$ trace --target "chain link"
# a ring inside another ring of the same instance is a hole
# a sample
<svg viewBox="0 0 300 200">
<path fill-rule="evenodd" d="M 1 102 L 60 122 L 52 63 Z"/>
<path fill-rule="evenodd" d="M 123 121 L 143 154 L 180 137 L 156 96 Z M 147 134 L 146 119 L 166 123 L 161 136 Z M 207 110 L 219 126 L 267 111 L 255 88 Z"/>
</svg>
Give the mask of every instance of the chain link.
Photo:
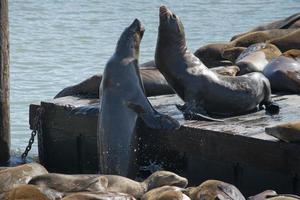
<svg viewBox="0 0 300 200">
<path fill-rule="evenodd" d="M 32 147 L 32 145 L 34 142 L 35 137 L 37 134 L 38 133 L 42 133 L 42 119 L 41 121 L 42 113 L 42 109 L 40 106 L 37 110 L 36 115 L 33 122 L 33 129 L 31 133 L 31 137 L 30 138 L 27 146 L 24 152 L 21 156 L 22 159 L 25 160 L 28 154 Z"/>
</svg>

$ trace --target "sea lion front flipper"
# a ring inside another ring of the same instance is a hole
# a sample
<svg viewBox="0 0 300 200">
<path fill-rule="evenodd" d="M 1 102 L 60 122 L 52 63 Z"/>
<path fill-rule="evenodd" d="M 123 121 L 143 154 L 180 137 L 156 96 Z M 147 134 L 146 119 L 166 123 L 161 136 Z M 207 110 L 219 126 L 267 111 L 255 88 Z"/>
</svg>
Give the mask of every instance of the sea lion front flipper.
<svg viewBox="0 0 300 200">
<path fill-rule="evenodd" d="M 223 122 L 224 120 L 213 118 L 208 116 L 205 110 L 203 109 L 199 109 L 199 107 L 197 107 L 197 112 L 193 111 L 196 110 L 192 108 L 194 108 L 194 106 L 187 103 L 183 105 L 179 105 L 177 103 L 176 106 L 183 114 L 185 119 L 188 120 L 197 120 L 214 121 Z"/>
<path fill-rule="evenodd" d="M 146 125 L 147 126 L 152 129 L 167 130 L 172 130 L 179 129 L 180 127 L 180 125 L 178 121 L 167 115 L 162 114 L 158 112 L 153 109 L 153 112 L 147 112 L 142 105 L 137 104 L 132 102 L 127 102 L 127 106 L 137 113 L 139 117 Z"/>
<path fill-rule="evenodd" d="M 264 104 L 266 112 L 271 115 L 275 115 L 279 113 L 280 111 L 280 106 L 276 103 L 272 101 L 273 102 L 269 102 L 267 103 L 263 102 L 259 105 L 259 109 L 260 109 L 264 108 L 262 107 Z"/>
</svg>

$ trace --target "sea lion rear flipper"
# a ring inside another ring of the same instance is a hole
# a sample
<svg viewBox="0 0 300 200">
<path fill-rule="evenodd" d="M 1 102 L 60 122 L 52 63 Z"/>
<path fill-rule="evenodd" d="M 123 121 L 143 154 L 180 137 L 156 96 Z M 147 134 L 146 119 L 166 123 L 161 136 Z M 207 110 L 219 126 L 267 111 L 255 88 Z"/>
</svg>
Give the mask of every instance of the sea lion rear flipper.
<svg viewBox="0 0 300 200">
<path fill-rule="evenodd" d="M 180 125 L 178 121 L 167 115 L 162 114 L 158 112 L 153 109 L 153 112 L 146 112 L 146 110 L 143 106 L 132 102 L 128 102 L 127 104 L 129 108 L 130 108 L 136 112 L 141 120 L 150 128 L 153 129 L 172 130 L 174 130 L 180 128 Z"/>
<path fill-rule="evenodd" d="M 197 120 L 214 121 L 223 122 L 224 120 L 213 118 L 208 116 L 205 110 L 197 108 L 197 112 L 194 111 L 193 107 L 186 103 L 187 104 L 181 105 L 176 104 L 176 106 L 183 114 L 185 119 L 188 120 Z"/>
</svg>

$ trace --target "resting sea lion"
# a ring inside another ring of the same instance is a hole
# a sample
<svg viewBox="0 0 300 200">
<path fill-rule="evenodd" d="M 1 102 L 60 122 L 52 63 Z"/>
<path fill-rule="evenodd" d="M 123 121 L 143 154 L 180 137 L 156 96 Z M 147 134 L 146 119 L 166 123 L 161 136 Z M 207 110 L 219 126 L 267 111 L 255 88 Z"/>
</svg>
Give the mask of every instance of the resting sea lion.
<svg viewBox="0 0 300 200">
<path fill-rule="evenodd" d="M 224 59 L 222 56 L 223 51 L 233 46 L 229 45 L 231 44 L 223 43 L 217 43 L 213 44 L 209 44 L 201 47 L 197 50 L 194 53 L 194 55 L 200 59 L 204 64 L 205 65 L 209 68 L 220 66 L 231 65 L 233 64 L 229 61 Z"/>
<path fill-rule="evenodd" d="M 229 44 L 234 47 L 248 47 L 253 44 L 258 43 L 263 43 L 269 40 L 279 38 L 289 34 L 297 30 L 298 29 L 270 29 L 272 30 L 259 31 L 251 32 L 246 34 L 231 41 Z"/>
<path fill-rule="evenodd" d="M 273 127 L 266 127 L 265 129 L 266 133 L 275 137 L 283 141 L 288 142 L 295 142 L 299 143 L 300 141 L 300 122 L 298 121 L 294 122 L 292 122 L 278 125 Z"/>
<path fill-rule="evenodd" d="M 196 187 L 187 188 L 187 194 L 191 199 L 192 200 L 215 200 L 219 199 L 238 200 L 245 200 L 245 198 L 242 194 L 235 186 L 221 181 L 215 180 L 209 180 L 204 182 L 200 185 Z"/>
<path fill-rule="evenodd" d="M 101 174 L 111 174 L 134 177 L 137 169 L 136 158 L 137 147 L 136 128 L 140 119 L 148 127 L 154 129 L 177 129 L 181 126 L 176 120 L 168 116 L 158 113 L 151 105 L 144 93 L 143 87 L 139 73 L 138 65 L 139 47 L 144 31 L 140 21 L 137 18 L 129 27 L 124 30 L 117 44 L 116 51 L 106 65 L 103 76 L 100 88 L 100 107 L 98 132 L 97 134 L 99 150 L 99 163 Z"/>
<path fill-rule="evenodd" d="M 262 43 L 258 43 L 248 47 L 247 49 L 242 52 L 236 60 L 235 63 L 240 69 L 238 75 L 241 75 L 252 72 L 262 72 L 267 64 L 273 59 L 278 57 L 281 55 L 281 51 L 275 46 L 271 44 Z"/>
<path fill-rule="evenodd" d="M 5 193 L 3 198 L 0 199 L 9 200 L 53 200 L 49 198 L 44 194 L 36 187 L 32 185 L 20 185 L 11 189 Z"/>
<path fill-rule="evenodd" d="M 276 191 L 271 190 L 267 190 L 265 191 L 260 193 L 253 196 L 248 197 L 248 200 L 265 200 L 270 197 L 276 196 L 277 195 Z"/>
<path fill-rule="evenodd" d="M 275 45 L 283 52 L 293 49 L 300 49 L 300 29 L 297 29 L 297 30 L 291 33 L 279 38 L 277 38 L 270 40 L 266 41 L 268 42 Z"/>
<path fill-rule="evenodd" d="M 163 76 L 156 67 L 154 61 L 150 61 L 140 65 L 140 73 L 142 81 L 144 86 L 145 92 L 147 96 L 154 96 L 161 95 L 174 94 L 174 90 L 169 86 L 167 82 Z M 78 84 L 71 86 L 65 88 L 57 94 L 54 98 L 57 98 L 67 96 L 83 96 L 91 98 L 99 98 L 99 87 L 101 83 L 102 79 L 102 74 L 97 74 L 85 80 Z M 229 66 L 227 67 L 217 67 L 210 69 L 216 72 L 216 73 L 224 75 L 235 76 L 238 71 L 238 66 L 233 67 Z"/>
<path fill-rule="evenodd" d="M 94 193 L 88 192 L 78 192 L 80 193 L 76 193 L 68 195 L 61 200 L 135 200 L 135 198 L 128 194 L 112 192 L 96 192 L 98 193 L 92 192 Z"/>
<path fill-rule="evenodd" d="M 249 33 L 249 32 L 260 31 L 268 30 L 273 29 L 295 29 L 300 28 L 300 13 L 296 13 L 284 19 L 274 21 L 270 23 L 256 27 L 245 33 L 243 33 L 236 35 L 232 37 L 231 41 L 237 38 Z"/>
<path fill-rule="evenodd" d="M 0 193 L 8 190 L 18 185 L 23 184 L 27 184 L 28 182 L 32 177 L 48 173 L 46 169 L 41 165 L 37 163 L 28 163 L 30 164 L 26 164 L 14 167 L 9 167 L 6 169 L 0 171 Z"/>
<path fill-rule="evenodd" d="M 92 192 L 105 191 L 107 187 L 108 183 L 108 181 L 105 177 L 90 175 L 69 175 L 53 173 L 52 173 L 47 174 L 33 177 L 28 183 L 29 184 L 36 185 L 53 189 L 64 193 L 71 192 L 92 191 Z"/>
<path fill-rule="evenodd" d="M 228 60 L 232 62 L 232 63 L 236 63 L 235 62 L 238 57 L 243 51 L 247 49 L 246 47 L 231 47 L 233 48 L 229 48 L 223 51 L 222 56 L 223 58 Z"/>
<path fill-rule="evenodd" d="M 160 71 L 179 96 L 186 102 L 185 106 L 179 107 L 183 112 L 186 118 L 191 119 L 204 118 L 210 120 L 214 120 L 205 116 L 208 114 L 228 116 L 240 114 L 251 111 L 256 108 L 258 104 L 262 105 L 266 105 L 268 111 L 278 112 L 280 108 L 271 101 L 271 91 L 269 81 L 260 73 L 253 73 L 238 77 L 221 76 L 209 70 L 200 60 L 187 50 L 184 29 L 182 24 L 179 18 L 164 6 L 160 6 L 160 22 L 155 57 L 155 63 Z"/>
<path fill-rule="evenodd" d="M 182 188 L 171 186 L 165 186 L 157 188 L 156 188 L 144 194 L 141 200 L 190 200 L 190 198 L 186 195 L 182 193 Z"/>
<path fill-rule="evenodd" d="M 263 73 L 269 80 L 271 84 L 272 91 L 275 92 L 285 92 L 300 93 L 300 50 L 289 50 L 277 58 L 273 59 L 271 62 L 266 65 L 263 71 Z"/>
</svg>

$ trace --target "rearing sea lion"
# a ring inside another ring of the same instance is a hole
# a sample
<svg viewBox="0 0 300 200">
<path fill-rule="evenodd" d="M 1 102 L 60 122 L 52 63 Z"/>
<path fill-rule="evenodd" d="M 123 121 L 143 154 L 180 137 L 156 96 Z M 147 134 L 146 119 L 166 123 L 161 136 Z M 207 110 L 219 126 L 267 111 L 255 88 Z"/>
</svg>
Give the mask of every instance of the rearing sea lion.
<svg viewBox="0 0 300 200">
<path fill-rule="evenodd" d="M 257 105 L 265 105 L 268 111 L 273 112 L 278 112 L 280 108 L 271 101 L 271 92 L 269 80 L 260 73 L 251 73 L 243 76 L 235 77 L 222 76 L 215 73 L 208 69 L 200 60 L 187 50 L 184 28 L 179 18 L 164 6 L 160 6 L 160 22 L 155 57 L 155 62 L 158 68 L 163 75 L 176 92 L 186 103 L 181 109 L 186 117 L 194 119 L 203 118 L 207 115 L 222 115 L 224 116 L 241 114 L 256 109 Z"/>
<path fill-rule="evenodd" d="M 99 160 L 100 172 L 103 174 L 111 174 L 134 177 L 137 169 L 136 154 L 138 150 L 137 141 L 136 130 L 138 122 L 142 122 L 151 129 L 176 129 L 181 126 L 176 120 L 168 116 L 160 114 L 152 107 L 145 94 L 139 72 L 138 65 L 140 43 L 145 29 L 137 18 L 129 27 L 124 30 L 119 40 L 114 54 L 106 65 L 103 75 L 103 79 L 100 88 L 100 104 L 99 123 L 97 137 L 99 149 Z"/>
</svg>

